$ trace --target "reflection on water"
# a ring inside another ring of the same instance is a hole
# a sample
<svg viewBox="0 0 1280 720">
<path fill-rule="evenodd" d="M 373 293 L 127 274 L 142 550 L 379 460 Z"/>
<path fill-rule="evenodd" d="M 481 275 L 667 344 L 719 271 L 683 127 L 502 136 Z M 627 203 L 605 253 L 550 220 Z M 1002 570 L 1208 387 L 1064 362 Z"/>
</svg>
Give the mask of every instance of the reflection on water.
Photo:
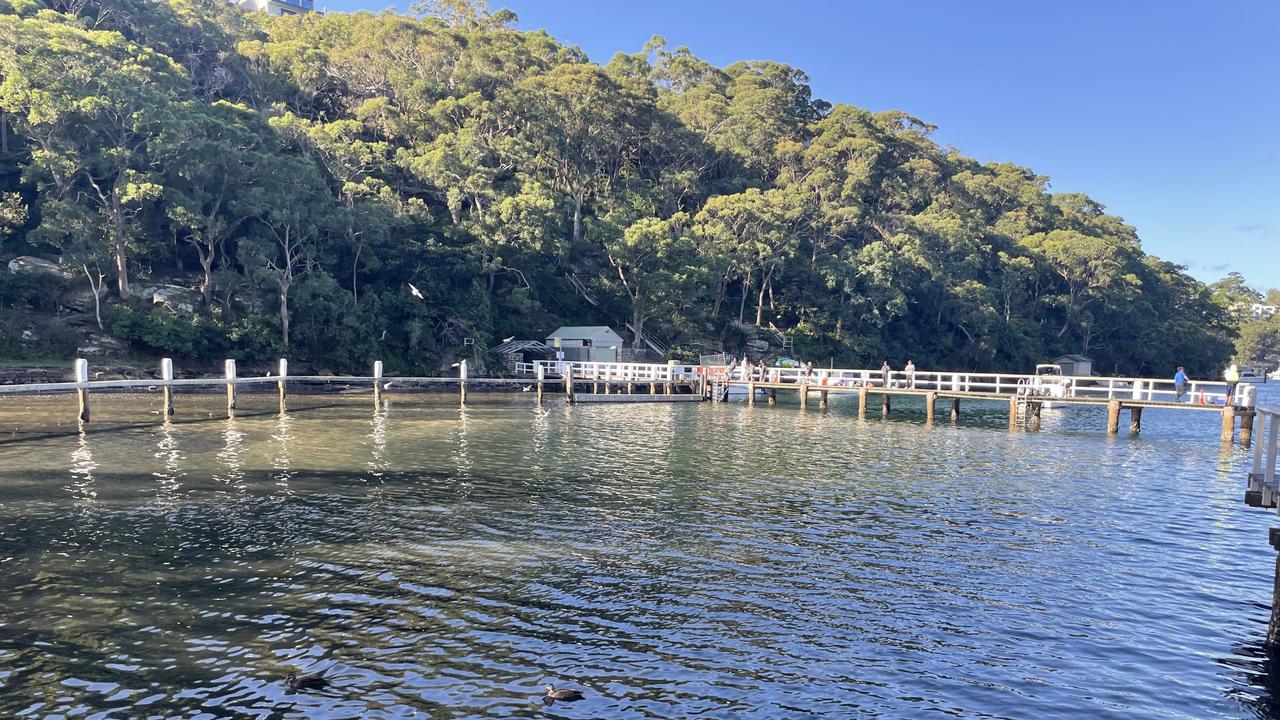
<svg viewBox="0 0 1280 720">
<path fill-rule="evenodd" d="M 1276 672 L 1263 649 L 1274 554 L 1265 544 L 1269 517 L 1239 502 L 1247 454 L 1216 447 L 1216 416 L 1147 412 L 1142 436 L 1105 437 L 1101 411 L 1046 413 L 1042 433 L 1007 432 L 1005 407 L 963 407 L 960 423 L 925 426 L 921 407 L 894 408 L 894 420 L 856 420 L 856 400 L 835 399 L 827 412 L 734 405 L 578 406 L 480 398 L 466 409 L 398 398 L 374 410 L 364 401 L 316 409 L 298 397 L 288 413 L 254 412 L 254 396 L 242 396 L 237 418 L 202 420 L 184 402 L 174 423 L 107 426 L 0 446 L 0 716 L 187 717 L 916 717 L 937 712 L 960 717 L 1275 717 Z M 324 691 L 289 694 L 280 680 L 294 670 L 327 670 L 333 684 Z M 548 682 L 587 690 L 581 703 L 542 705 L 540 688 Z"/>
</svg>

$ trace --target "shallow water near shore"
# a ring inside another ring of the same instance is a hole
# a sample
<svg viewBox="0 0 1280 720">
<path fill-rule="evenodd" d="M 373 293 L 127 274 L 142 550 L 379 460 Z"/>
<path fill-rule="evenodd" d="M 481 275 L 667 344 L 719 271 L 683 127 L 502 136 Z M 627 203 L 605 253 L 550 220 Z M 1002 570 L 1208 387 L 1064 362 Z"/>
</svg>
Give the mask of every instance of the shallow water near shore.
<svg viewBox="0 0 1280 720">
<path fill-rule="evenodd" d="M 1266 540 L 1276 515 L 1243 505 L 1246 450 L 1218 446 L 1216 414 L 1146 410 L 1141 436 L 1107 437 L 1100 407 L 1046 411 L 1041 432 L 1008 431 L 1004 405 L 964 405 L 960 422 L 926 425 L 920 401 L 903 400 L 888 419 L 856 420 L 856 398 L 837 398 L 828 411 L 801 411 L 783 394 L 777 407 L 725 404 L 533 406 L 530 394 L 476 396 L 464 412 L 448 397 L 394 397 L 379 411 L 367 397 L 296 397 L 282 416 L 268 396 L 243 395 L 236 419 L 221 418 L 219 397 L 179 396 L 175 422 L 160 423 L 154 397 L 96 397 L 94 423 L 78 433 L 67 398 L 0 399 L 0 717 L 613 718 L 988 717 L 1279 718 L 1276 673 L 1263 652 L 1275 557 Z M 292 669 L 328 669 L 328 689 L 289 694 L 281 680 Z M 548 682 L 585 690 L 582 702 L 543 704 L 540 689 Z M 1280 403 L 1280 383 L 1260 387 L 1263 402 Z"/>
</svg>

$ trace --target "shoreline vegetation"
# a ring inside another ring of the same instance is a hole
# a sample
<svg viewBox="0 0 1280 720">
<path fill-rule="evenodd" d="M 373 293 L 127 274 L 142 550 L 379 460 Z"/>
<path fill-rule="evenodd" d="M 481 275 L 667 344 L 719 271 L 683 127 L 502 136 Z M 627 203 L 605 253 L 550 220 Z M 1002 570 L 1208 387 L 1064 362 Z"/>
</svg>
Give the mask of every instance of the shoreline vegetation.
<svg viewBox="0 0 1280 720">
<path fill-rule="evenodd" d="M 602 66 L 543 32 L 515 31 L 511 12 L 460 0 L 429 3 L 417 14 L 327 13 L 278 18 L 241 12 L 223 0 L 0 0 L 0 263 L 40 257 L 55 264 L 0 271 L 0 357 L 66 358 L 91 345 L 99 358 L 174 356 L 214 363 L 225 357 L 264 365 L 280 355 L 335 372 L 361 372 L 374 357 L 386 360 L 388 373 L 434 375 L 464 357 L 481 373 L 502 337 L 540 338 L 559 325 L 611 324 L 639 349 L 644 335 L 659 338 L 682 361 L 705 351 L 820 359 L 846 366 L 877 366 L 883 358 L 931 366 L 1023 372 L 1060 353 L 1088 353 L 1101 373 L 1165 376 L 1179 364 L 1198 377 L 1216 377 L 1232 353 L 1238 324 L 1218 294 L 1176 265 L 1143 252 L 1135 229 L 1084 194 L 1051 192 L 1048 178 L 1012 163 L 981 163 L 931 140 L 932 125 L 899 110 L 875 112 L 813 98 L 803 70 L 764 60 L 717 67 L 659 38 Z"/>
</svg>

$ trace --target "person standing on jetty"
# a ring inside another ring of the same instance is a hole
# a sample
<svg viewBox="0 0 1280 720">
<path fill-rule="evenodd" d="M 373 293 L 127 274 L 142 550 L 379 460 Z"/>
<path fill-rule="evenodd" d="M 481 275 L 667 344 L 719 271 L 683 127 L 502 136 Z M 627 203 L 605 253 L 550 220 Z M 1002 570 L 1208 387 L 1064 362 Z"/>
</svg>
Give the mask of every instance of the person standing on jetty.
<svg viewBox="0 0 1280 720">
<path fill-rule="evenodd" d="M 1175 374 L 1173 380 L 1175 387 L 1175 394 L 1176 392 L 1175 402 L 1182 402 L 1182 398 L 1186 391 L 1187 379 L 1183 366 L 1178 366 Z"/>
<path fill-rule="evenodd" d="M 908 388 L 914 389 L 915 385 L 914 377 L 916 370 L 913 360 L 909 359 L 904 368 L 904 372 L 906 376 L 906 384 Z"/>
<path fill-rule="evenodd" d="M 883 381 L 883 387 L 887 388 L 890 387 L 890 383 L 891 367 L 886 357 L 883 363 L 881 370 Z"/>
<path fill-rule="evenodd" d="M 1224 373 L 1224 379 L 1226 382 L 1226 394 L 1224 400 L 1224 405 L 1233 404 L 1233 399 L 1235 391 L 1240 379 L 1240 374 L 1236 364 L 1232 363 Z"/>
</svg>

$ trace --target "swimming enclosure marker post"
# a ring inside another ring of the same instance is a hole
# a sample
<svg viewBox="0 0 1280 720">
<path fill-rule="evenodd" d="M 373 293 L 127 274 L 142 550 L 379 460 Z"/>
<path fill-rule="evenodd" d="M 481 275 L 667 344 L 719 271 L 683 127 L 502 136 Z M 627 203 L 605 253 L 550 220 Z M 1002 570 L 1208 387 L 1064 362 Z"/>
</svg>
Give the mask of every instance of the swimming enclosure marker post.
<svg viewBox="0 0 1280 720">
<path fill-rule="evenodd" d="M 235 381 L 237 376 L 236 369 L 236 360 L 227 358 L 224 362 L 224 376 L 227 381 L 226 388 L 228 417 L 234 416 L 234 412 L 237 404 L 236 397 Z"/>
<path fill-rule="evenodd" d="M 286 394 L 286 384 L 288 373 L 288 360 L 281 357 L 278 361 L 278 380 L 277 384 L 278 390 L 279 410 L 281 414 L 285 413 L 287 409 Z"/>
<path fill-rule="evenodd" d="M 83 386 L 88 380 L 88 367 L 86 359 L 80 358 L 74 361 L 75 382 L 82 385 L 77 389 L 78 407 L 79 405 L 78 418 L 79 422 L 86 423 L 90 421 L 90 412 L 88 388 Z"/>
<path fill-rule="evenodd" d="M 537 364 L 535 367 L 536 389 L 536 400 L 539 405 L 542 403 L 544 390 L 545 368 L 542 364 Z"/>
<path fill-rule="evenodd" d="M 467 361 L 464 359 L 459 362 L 460 392 L 460 406 L 466 406 L 467 384 Z"/>
<path fill-rule="evenodd" d="M 382 397 L 383 389 L 382 385 L 383 371 L 383 361 L 379 360 L 373 362 L 372 377 L 373 375 L 373 392 L 375 407 L 381 407 L 382 403 Z"/>
<path fill-rule="evenodd" d="M 160 366 L 161 372 L 161 379 L 163 383 L 162 392 L 162 403 L 161 414 L 163 418 L 167 419 L 173 416 L 174 412 L 172 382 L 174 378 L 173 362 L 171 358 L 162 358 Z"/>
</svg>

